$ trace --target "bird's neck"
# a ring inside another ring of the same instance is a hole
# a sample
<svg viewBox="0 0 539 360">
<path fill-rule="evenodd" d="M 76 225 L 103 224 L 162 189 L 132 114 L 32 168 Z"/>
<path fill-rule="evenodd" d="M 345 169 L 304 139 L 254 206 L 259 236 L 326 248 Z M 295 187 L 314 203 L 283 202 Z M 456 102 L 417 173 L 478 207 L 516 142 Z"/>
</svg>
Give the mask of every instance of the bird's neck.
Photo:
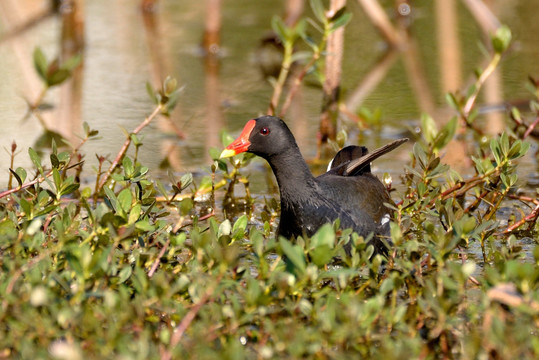
<svg viewBox="0 0 539 360">
<path fill-rule="evenodd" d="M 308 166 L 302 156 L 297 146 L 295 146 L 283 153 L 271 156 L 267 160 L 273 170 L 279 186 L 281 197 L 281 201 L 285 198 L 292 200 L 305 195 L 305 190 L 312 189 L 316 186 L 315 180 Z"/>
</svg>

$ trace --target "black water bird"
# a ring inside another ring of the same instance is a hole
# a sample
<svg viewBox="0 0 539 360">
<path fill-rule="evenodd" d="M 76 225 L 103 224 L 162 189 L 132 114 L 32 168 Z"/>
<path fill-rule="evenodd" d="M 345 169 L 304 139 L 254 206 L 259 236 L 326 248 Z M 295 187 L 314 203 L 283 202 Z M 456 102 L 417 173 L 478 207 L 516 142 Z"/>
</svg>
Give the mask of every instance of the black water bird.
<svg viewBox="0 0 539 360">
<path fill-rule="evenodd" d="M 399 139 L 370 153 L 364 146 L 349 146 L 338 152 L 332 161 L 327 172 L 317 177 L 313 176 L 301 154 L 294 137 L 288 127 L 281 119 L 271 116 L 263 116 L 248 121 L 239 137 L 230 144 L 221 154 L 221 158 L 230 157 L 243 152 L 249 152 L 264 158 L 270 165 L 276 177 L 280 191 L 281 215 L 277 234 L 289 238 L 306 235 L 311 236 L 323 225 L 339 219 L 341 228 L 351 228 L 363 237 L 374 235 L 373 244 L 376 252 L 385 252 L 383 244 L 378 238 L 389 235 L 389 221 L 391 210 L 384 205 L 392 202 L 384 185 L 370 172 L 370 163 L 375 159 L 399 146 L 409 139 Z"/>
</svg>

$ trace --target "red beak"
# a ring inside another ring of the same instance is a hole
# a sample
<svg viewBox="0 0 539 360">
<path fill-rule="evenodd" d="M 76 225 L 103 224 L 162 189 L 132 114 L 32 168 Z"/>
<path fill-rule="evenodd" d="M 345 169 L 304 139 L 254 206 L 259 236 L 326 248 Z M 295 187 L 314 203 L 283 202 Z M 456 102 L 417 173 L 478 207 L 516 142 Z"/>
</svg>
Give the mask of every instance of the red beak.
<svg viewBox="0 0 539 360">
<path fill-rule="evenodd" d="M 225 148 L 219 157 L 222 158 L 231 157 L 248 150 L 248 148 L 251 144 L 249 140 L 252 131 L 256 124 L 256 120 L 249 120 L 246 124 L 238 138 Z"/>
</svg>

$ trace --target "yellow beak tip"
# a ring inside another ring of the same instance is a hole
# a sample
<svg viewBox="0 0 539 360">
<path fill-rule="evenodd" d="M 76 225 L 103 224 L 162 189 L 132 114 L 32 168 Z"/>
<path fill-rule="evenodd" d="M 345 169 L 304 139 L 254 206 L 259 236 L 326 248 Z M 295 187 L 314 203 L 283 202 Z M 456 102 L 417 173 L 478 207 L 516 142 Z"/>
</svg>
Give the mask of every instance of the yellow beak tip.
<svg viewBox="0 0 539 360">
<path fill-rule="evenodd" d="M 219 159 L 231 157 L 236 155 L 236 152 L 234 150 L 228 149 L 224 149 L 220 155 Z"/>
</svg>

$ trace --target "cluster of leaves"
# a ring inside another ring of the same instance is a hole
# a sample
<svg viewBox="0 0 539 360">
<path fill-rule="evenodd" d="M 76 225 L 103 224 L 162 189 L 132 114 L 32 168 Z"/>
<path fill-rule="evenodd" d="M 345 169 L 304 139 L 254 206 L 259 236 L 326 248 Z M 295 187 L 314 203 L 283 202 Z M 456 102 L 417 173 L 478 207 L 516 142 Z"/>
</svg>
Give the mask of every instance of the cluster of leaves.
<svg viewBox="0 0 539 360">
<path fill-rule="evenodd" d="M 533 251 L 534 262 L 522 262 L 522 253 L 496 231 L 498 225 L 490 214 L 495 212 L 496 200 L 488 208 L 464 207 L 461 197 L 486 191 L 495 198 L 502 197 L 515 182 L 515 161 L 527 151 L 527 144 L 505 134 L 490 141 L 491 153 L 475 160 L 477 175 L 465 181 L 440 161 L 437 153 L 454 133 L 452 122 L 439 131 L 427 116 L 423 121 L 423 141 L 416 143 L 405 180 L 408 189 L 396 207 L 396 222 L 392 224 L 393 249 L 387 260 L 373 253 L 363 237 L 327 224 L 312 237 L 295 241 L 274 238 L 271 224 L 260 213 L 236 214 L 233 220 L 212 218 L 203 222 L 192 204 L 204 187 L 194 184 L 191 175 L 171 179 L 169 187 L 149 178 L 148 169 L 126 155 L 111 176 L 112 183 L 96 195 L 90 188 L 81 188 L 72 173 L 83 164 L 70 165 L 74 153 L 59 152 L 54 145 L 48 165 L 30 148 L 29 155 L 35 165 L 37 181 L 28 182 L 25 170 L 12 171 L 20 185 L 0 200 L 0 293 L 0 357 L 105 358 L 206 358 L 213 357 L 248 358 L 303 357 L 413 357 L 435 355 L 475 358 L 484 356 L 534 358 L 538 356 L 537 325 L 539 318 L 539 247 Z M 212 171 L 229 185 L 216 190 L 232 196 L 230 186 L 245 177 L 240 173 L 250 157 L 225 162 L 216 159 Z M 487 245 L 483 272 L 477 276 L 478 264 L 463 258 L 467 244 L 478 241 Z M 87 137 L 97 133 L 87 128 Z"/>
<path fill-rule="evenodd" d="M 539 354 L 537 335 L 539 291 L 539 251 L 534 251 L 535 263 L 525 263 L 502 242 L 491 254 L 491 262 L 478 286 L 468 281 L 477 268 L 473 262 L 459 263 L 454 250 L 461 241 L 479 237 L 490 227 L 470 225 L 468 216 L 448 216 L 452 208 L 442 200 L 435 206 L 452 231 L 435 226 L 435 218 L 426 205 L 435 190 L 430 177 L 437 169 L 428 169 L 435 155 L 416 149 L 418 166 L 410 169 L 415 194 L 398 206 L 401 226 L 393 225 L 392 236 L 395 247 L 386 264 L 380 256 L 372 257 L 372 249 L 358 235 L 326 225 L 310 239 L 299 239 L 294 243 L 273 237 L 270 226 L 260 228 L 250 225 L 246 214 L 232 221 L 210 218 L 208 222 L 195 221 L 188 227 L 174 231 L 173 213 L 182 217 L 194 212 L 169 194 L 185 191 L 190 176 L 174 182 L 164 195 L 155 181 L 149 180 L 147 169 L 126 156 L 114 177 L 116 188 L 108 187 L 95 203 L 89 188 L 75 189 L 71 176 L 63 175 L 62 166 L 69 163 L 69 155 L 56 154 L 60 164 L 51 159 L 52 181 L 43 181 L 0 200 L 0 291 L 0 353 L 1 357 L 106 358 L 194 358 L 357 357 L 417 357 L 436 354 L 474 358 L 480 356 L 534 358 Z M 497 300 L 488 294 L 509 283 L 514 287 L 509 301 Z M 40 174 L 47 174 L 42 161 L 29 152 Z M 421 191 L 426 200 L 411 199 Z"/>
</svg>

